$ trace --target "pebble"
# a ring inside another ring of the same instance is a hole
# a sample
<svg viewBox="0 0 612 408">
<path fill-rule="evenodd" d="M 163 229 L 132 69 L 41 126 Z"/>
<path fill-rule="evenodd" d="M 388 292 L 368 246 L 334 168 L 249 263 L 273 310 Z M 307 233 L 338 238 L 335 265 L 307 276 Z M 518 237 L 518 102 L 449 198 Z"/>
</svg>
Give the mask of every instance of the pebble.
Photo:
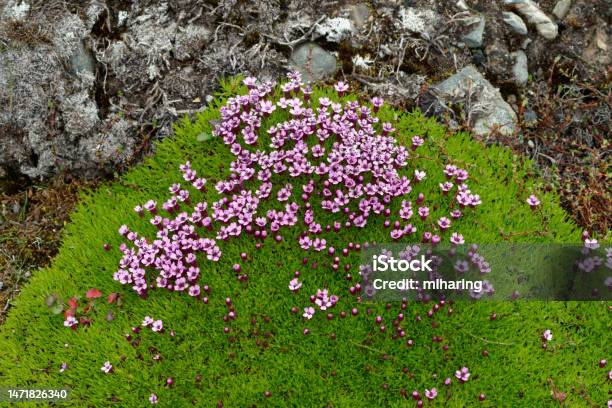
<svg viewBox="0 0 612 408">
<path fill-rule="evenodd" d="M 527 83 L 529 75 L 528 68 L 528 63 L 527 56 L 524 51 L 520 50 L 511 54 L 515 59 L 515 63 L 512 70 L 514 77 L 514 79 L 517 85 L 523 86 Z"/>
<path fill-rule="evenodd" d="M 552 40 L 558 36 L 558 26 L 553 22 L 551 18 L 544 13 L 537 5 L 537 4 L 530 0 L 504 0 L 504 3 L 513 7 L 528 20 L 528 22 L 535 25 L 538 32 L 541 36 L 549 40 Z"/>
<path fill-rule="evenodd" d="M 463 40 L 469 48 L 480 48 L 483 42 L 483 38 L 486 22 L 484 16 L 475 16 L 468 20 L 468 26 L 475 26 L 472 30 L 463 36 Z"/>
<path fill-rule="evenodd" d="M 520 16 L 512 12 L 503 12 L 503 21 L 516 33 L 520 35 L 528 35 L 528 29 L 525 23 Z"/>
<path fill-rule="evenodd" d="M 569 11 L 569 10 L 571 6 L 571 0 L 559 0 L 556 4 L 553 10 L 553 14 L 560 20 L 563 20 Z"/>
</svg>

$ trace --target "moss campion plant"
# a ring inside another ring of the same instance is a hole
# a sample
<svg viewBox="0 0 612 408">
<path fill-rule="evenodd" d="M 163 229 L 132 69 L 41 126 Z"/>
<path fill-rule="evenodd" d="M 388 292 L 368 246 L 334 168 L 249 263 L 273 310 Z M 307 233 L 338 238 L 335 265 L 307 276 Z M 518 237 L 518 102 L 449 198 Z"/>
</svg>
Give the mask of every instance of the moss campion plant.
<svg viewBox="0 0 612 408">
<path fill-rule="evenodd" d="M 379 98 L 359 100 L 344 82 L 332 88 L 309 88 L 293 73 L 288 81 L 276 87 L 249 78 L 225 80 L 214 102 L 194 118 L 178 122 L 174 137 L 156 144 L 156 154 L 116 181 L 86 194 L 68 226 L 62 250 L 52 267 L 38 272 L 19 297 L 5 325 L 0 328 L 0 374 L 5 384 L 39 384 L 49 387 L 71 387 L 71 406 L 287 406 L 383 406 L 430 405 L 555 406 L 546 378 L 554 378 L 554 388 L 567 393 L 567 403 L 580 404 L 580 394 L 568 392 L 576 383 L 567 366 L 582 373 L 581 383 L 593 401 L 604 401 L 602 382 L 609 381 L 605 361 L 608 310 L 604 304 L 580 302 L 415 302 L 377 303 L 367 300 L 358 265 L 367 243 L 391 241 L 461 246 L 505 240 L 513 242 L 579 242 L 580 236 L 558 205 L 556 195 L 542 191 L 533 168 L 502 147 L 484 147 L 465 133 L 449 134 L 432 119 L 394 109 Z"/>
<path fill-rule="evenodd" d="M 199 177 L 189 161 L 179 167 L 186 187 L 176 182 L 169 187 L 171 196 L 158 209 L 158 202 L 150 200 L 134 209 L 141 217 L 148 213 L 150 223 L 158 228 L 155 239 L 146 239 L 123 224 L 118 231 L 132 243 L 120 247 L 124 255 L 113 278 L 123 284 L 129 284 L 143 298 L 151 288 L 163 288 L 201 298 L 204 260 L 217 262 L 223 253 L 218 243 L 246 234 L 262 242 L 269 236 L 277 241 L 282 240 L 282 230 L 293 227 L 302 229 L 296 244 L 306 251 L 327 251 L 330 256 L 335 256 L 335 247 L 327 245 L 330 236 L 340 231 L 365 228 L 370 217 L 385 217 L 384 226 L 390 229 L 391 240 L 410 239 L 437 245 L 444 235 L 454 245 L 464 245 L 463 234 L 451 231 L 452 222 L 482 203 L 479 195 L 472 193 L 468 184 L 469 172 L 451 164 L 437 170 L 447 178 L 434 192 L 412 194 L 413 186 L 427 178 L 427 172 L 418 169 L 420 160 L 410 157 L 424 142 L 422 135 L 412 135 L 410 150 L 397 142 L 393 123 L 380 121 L 376 114 L 385 102 L 375 97 L 369 107 L 356 101 L 334 102 L 324 96 L 312 101 L 312 88 L 302 85 L 300 73 L 289 74 L 289 81 L 281 86 L 283 96 L 277 97 L 271 84 L 258 84 L 254 77 L 244 79 L 249 94 L 229 98 L 220 110 L 221 120 L 213 132 L 214 136 L 222 138 L 235 158 L 230 164 L 230 176 L 218 181 L 214 187 L 220 198 L 212 203 L 191 200 L 192 192 L 206 190 L 207 179 Z M 431 218 L 429 207 L 447 207 L 446 214 L 436 220 Z M 348 90 L 348 84 L 341 82 L 334 85 L 339 97 Z M 287 119 L 275 122 L 269 118 L 278 108 Z M 331 214 L 325 226 L 315 215 L 315 211 Z M 414 206 L 417 210 L 422 231 L 413 224 Z M 262 201 L 272 201 L 274 209 L 260 210 Z M 400 211 L 392 211 L 392 200 L 401 200 Z M 351 243 L 344 250 L 358 250 L 363 243 Z M 450 196 L 452 200 L 440 200 L 441 195 Z M 240 265 L 236 264 L 233 271 L 240 272 Z"/>
</svg>

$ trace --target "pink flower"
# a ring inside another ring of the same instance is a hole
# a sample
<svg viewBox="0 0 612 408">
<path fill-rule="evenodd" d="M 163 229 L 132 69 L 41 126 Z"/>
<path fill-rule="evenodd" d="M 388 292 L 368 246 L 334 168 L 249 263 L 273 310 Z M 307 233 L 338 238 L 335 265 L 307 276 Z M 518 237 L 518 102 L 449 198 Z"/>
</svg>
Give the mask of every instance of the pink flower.
<svg viewBox="0 0 612 408">
<path fill-rule="evenodd" d="M 546 341 L 550 341 L 554 338 L 553 337 L 551 330 L 547 329 L 548 330 L 545 330 L 542 336 L 542 339 Z"/>
<path fill-rule="evenodd" d="M 438 393 L 436 388 L 435 387 L 430 390 L 426 389 L 425 390 L 425 396 L 430 400 L 431 400 L 435 399 Z"/>
<path fill-rule="evenodd" d="M 463 245 L 465 241 L 463 235 L 462 235 L 455 232 L 451 235 L 450 241 L 452 244 L 457 245 Z"/>
<path fill-rule="evenodd" d="M 455 373 L 455 377 L 461 382 L 464 383 L 468 381 L 471 374 L 469 373 L 469 369 L 466 367 L 462 367 L 461 369 L 456 371 Z"/>
<path fill-rule="evenodd" d="M 152 393 L 149 398 L 150 403 L 153 404 L 157 404 L 158 402 L 158 398 L 156 394 Z"/>
<path fill-rule="evenodd" d="M 311 319 L 315 313 L 315 309 L 312 307 L 306 307 L 305 309 L 304 307 L 304 312 L 303 317 L 307 319 Z"/>
<path fill-rule="evenodd" d="M 441 217 L 437 222 L 441 230 L 443 231 L 447 229 L 451 226 L 451 222 L 448 218 L 444 217 Z"/>
<path fill-rule="evenodd" d="M 289 284 L 289 288 L 292 292 L 296 292 L 297 291 L 301 288 L 302 284 L 303 283 L 299 282 L 298 278 L 295 278 L 291 280 Z"/>
<path fill-rule="evenodd" d="M 379 109 L 384 105 L 384 101 L 382 98 L 378 97 L 374 97 L 371 99 L 371 103 L 372 103 L 374 112 L 378 112 Z"/>
<path fill-rule="evenodd" d="M 334 86 L 335 90 L 338 92 L 339 96 L 342 96 L 344 92 L 345 92 L 349 89 L 349 85 L 343 82 L 344 81 L 338 81 Z"/>
<path fill-rule="evenodd" d="M 424 139 L 419 136 L 413 136 L 412 139 L 412 149 L 414 150 L 424 144 Z"/>
<path fill-rule="evenodd" d="M 449 385 L 450 385 L 452 381 L 450 377 L 447 377 L 444 382 L 444 385 L 448 386 Z"/>
<path fill-rule="evenodd" d="M 464 273 L 468 271 L 469 269 L 469 265 L 467 261 L 459 260 L 458 259 L 454 266 L 454 269 L 459 273 Z"/>
<path fill-rule="evenodd" d="M 163 324 L 162 320 L 156 320 L 152 323 L 151 328 L 152 326 L 152 331 L 157 332 L 159 332 L 163 330 Z"/>
<path fill-rule="evenodd" d="M 121 226 L 118 231 L 120 235 L 126 236 L 130 231 L 126 224 L 122 225 Z"/>
<path fill-rule="evenodd" d="M 321 239 L 317 237 L 317 238 L 314 239 L 312 245 L 315 250 L 320 252 L 326 248 L 326 241 L 325 239 Z"/>
<path fill-rule="evenodd" d="M 597 239 L 594 238 L 590 239 L 588 238 L 584 240 L 584 247 L 590 249 L 595 250 L 599 248 L 600 246 Z"/>
<path fill-rule="evenodd" d="M 425 179 L 426 177 L 426 172 L 424 171 L 420 171 L 416 169 L 415 169 L 414 173 L 416 181 L 421 181 Z"/>
<path fill-rule="evenodd" d="M 64 322 L 64 326 L 67 327 L 74 329 L 75 329 L 78 324 L 78 320 L 73 316 L 68 316 Z"/>
<path fill-rule="evenodd" d="M 193 297 L 196 297 L 200 295 L 201 289 L 200 291 L 200 286 L 196 284 L 189 287 L 188 294 Z"/>
<path fill-rule="evenodd" d="M 149 326 L 155 321 L 149 316 L 145 316 L 144 320 L 143 318 L 142 326 L 145 327 Z"/>
<path fill-rule="evenodd" d="M 534 209 L 538 207 L 541 203 L 540 201 L 534 194 L 530 195 L 526 201 L 531 208 Z"/>
<path fill-rule="evenodd" d="M 423 219 L 427 218 L 429 215 L 429 208 L 427 207 L 419 207 L 418 212 L 420 217 Z"/>
<path fill-rule="evenodd" d="M 247 86 L 250 90 L 251 89 L 256 85 L 257 79 L 254 77 L 247 77 L 243 80 L 243 84 Z"/>
<path fill-rule="evenodd" d="M 448 193 L 452 188 L 453 187 L 453 183 L 451 182 L 446 182 L 444 183 L 439 183 L 440 188 L 444 194 Z"/>
<path fill-rule="evenodd" d="M 111 373 L 113 369 L 113 367 L 109 361 L 106 361 L 102 367 L 101 366 L 101 371 L 102 371 L 107 374 Z"/>
<path fill-rule="evenodd" d="M 315 298 L 315 304 L 320 307 L 321 310 L 325 310 L 330 307 L 334 306 L 338 299 L 338 297 L 334 295 L 329 295 L 328 289 L 318 289 Z"/>
<path fill-rule="evenodd" d="M 396 130 L 394 129 L 392 125 L 393 124 L 386 122 L 382 124 L 383 134 L 384 135 L 386 135 Z"/>
</svg>

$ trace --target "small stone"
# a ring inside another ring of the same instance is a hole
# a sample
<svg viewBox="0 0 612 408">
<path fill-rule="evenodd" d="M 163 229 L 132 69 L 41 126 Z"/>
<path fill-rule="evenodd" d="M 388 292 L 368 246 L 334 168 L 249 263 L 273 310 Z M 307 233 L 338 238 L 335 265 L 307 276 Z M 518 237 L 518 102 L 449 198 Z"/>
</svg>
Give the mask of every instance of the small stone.
<svg viewBox="0 0 612 408">
<path fill-rule="evenodd" d="M 310 82 L 317 81 L 333 76 L 337 69 L 337 62 L 335 57 L 315 43 L 309 42 L 296 47 L 291 56 L 291 62 L 298 71 L 300 71 L 306 81 Z"/>
<path fill-rule="evenodd" d="M 560 20 L 563 20 L 564 18 L 567 14 L 570 8 L 571 4 L 571 0 L 559 0 L 556 4 L 553 10 L 553 14 Z"/>
<path fill-rule="evenodd" d="M 520 35 L 527 35 L 528 31 L 527 27 L 525 23 L 520 16 L 512 12 L 503 12 L 503 21 L 516 33 Z"/>
<path fill-rule="evenodd" d="M 556 38 L 558 34 L 558 26 L 531 0 L 504 0 L 504 3 L 513 7 L 528 20 L 528 22 L 535 25 L 538 32 L 541 36 L 549 40 Z"/>
<path fill-rule="evenodd" d="M 473 29 L 463 36 L 463 40 L 468 47 L 473 48 L 480 48 L 483 42 L 483 38 L 486 22 L 485 17 L 481 15 L 482 16 L 474 16 L 468 20 L 467 26 L 473 26 Z"/>
<path fill-rule="evenodd" d="M 524 86 L 527 82 L 529 77 L 527 56 L 524 51 L 520 50 L 513 53 L 512 55 L 515 59 L 515 64 L 512 69 L 514 77 L 515 83 L 520 86 Z"/>
</svg>

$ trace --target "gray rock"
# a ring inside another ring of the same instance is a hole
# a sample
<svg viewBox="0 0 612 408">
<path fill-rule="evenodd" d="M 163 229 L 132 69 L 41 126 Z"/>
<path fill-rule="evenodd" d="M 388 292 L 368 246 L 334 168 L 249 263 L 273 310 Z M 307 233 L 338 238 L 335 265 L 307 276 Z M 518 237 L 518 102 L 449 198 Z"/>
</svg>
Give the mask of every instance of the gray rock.
<svg viewBox="0 0 612 408">
<path fill-rule="evenodd" d="M 454 75 L 442 82 L 430 87 L 429 94 L 436 99 L 431 103 L 421 104 L 421 108 L 428 114 L 440 115 L 448 111 L 448 105 L 463 104 L 468 110 L 467 114 L 470 119 L 470 125 L 476 135 L 484 136 L 496 130 L 505 135 L 512 135 L 516 130 L 516 115 L 509 104 L 503 99 L 498 89 L 492 86 L 475 67 L 470 65 L 464 68 Z"/>
<path fill-rule="evenodd" d="M 560 20 L 563 20 L 564 18 L 567 14 L 570 8 L 571 4 L 571 0 L 559 0 L 556 4 L 553 10 L 553 14 Z"/>
<path fill-rule="evenodd" d="M 527 35 L 528 31 L 527 27 L 525 23 L 520 16 L 512 12 L 503 12 L 503 21 L 516 33 L 522 35 Z"/>
<path fill-rule="evenodd" d="M 485 27 L 486 21 L 484 16 L 480 15 L 481 16 L 475 16 L 470 19 L 466 25 L 474 27 L 469 32 L 462 37 L 463 40 L 468 47 L 473 48 L 479 48 L 482 46 Z"/>
<path fill-rule="evenodd" d="M 529 77 L 527 56 L 524 51 L 520 50 L 511 54 L 515 59 L 515 63 L 512 69 L 513 74 L 516 84 L 520 86 L 524 86 L 527 82 Z"/>
<path fill-rule="evenodd" d="M 302 73 L 304 79 L 309 82 L 318 81 L 333 76 L 337 69 L 337 62 L 335 57 L 315 43 L 310 42 L 299 45 L 295 48 L 291 56 L 290 61 L 295 68 Z"/>
<path fill-rule="evenodd" d="M 541 36 L 549 40 L 556 38 L 558 34 L 558 26 L 553 22 L 551 18 L 544 13 L 532 0 L 504 0 L 504 4 L 511 6 L 527 19 L 529 23 L 535 25 L 538 32 Z"/>
<path fill-rule="evenodd" d="M 346 18 L 338 17 L 336 18 L 328 19 L 317 25 L 314 31 L 316 35 L 325 37 L 329 42 L 339 43 L 351 37 L 354 32 L 354 27 L 352 21 Z"/>
</svg>

